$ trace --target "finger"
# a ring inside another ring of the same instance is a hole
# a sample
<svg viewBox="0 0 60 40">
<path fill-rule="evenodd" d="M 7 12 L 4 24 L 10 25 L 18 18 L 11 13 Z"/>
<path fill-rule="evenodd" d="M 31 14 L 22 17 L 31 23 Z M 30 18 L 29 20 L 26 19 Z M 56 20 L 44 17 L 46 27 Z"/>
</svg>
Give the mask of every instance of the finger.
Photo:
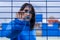
<svg viewBox="0 0 60 40">
<path fill-rule="evenodd" d="M 25 17 L 23 17 L 24 15 L 24 11 L 20 11 L 19 17 L 22 19 Z"/>
<path fill-rule="evenodd" d="M 24 11 L 20 11 L 20 14 L 26 13 Z"/>
</svg>

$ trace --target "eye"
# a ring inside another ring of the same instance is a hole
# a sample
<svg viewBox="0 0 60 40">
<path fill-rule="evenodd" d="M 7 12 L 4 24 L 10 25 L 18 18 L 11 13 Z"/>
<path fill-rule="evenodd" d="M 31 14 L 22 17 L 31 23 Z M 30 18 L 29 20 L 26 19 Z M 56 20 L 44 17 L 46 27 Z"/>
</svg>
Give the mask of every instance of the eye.
<svg viewBox="0 0 60 40">
<path fill-rule="evenodd" d="M 26 13 L 30 12 L 28 11 L 30 10 L 25 10 Z"/>
<path fill-rule="evenodd" d="M 30 10 L 25 10 L 25 13 L 31 13 Z"/>
<path fill-rule="evenodd" d="M 28 12 L 28 10 L 25 10 L 25 12 Z"/>
</svg>

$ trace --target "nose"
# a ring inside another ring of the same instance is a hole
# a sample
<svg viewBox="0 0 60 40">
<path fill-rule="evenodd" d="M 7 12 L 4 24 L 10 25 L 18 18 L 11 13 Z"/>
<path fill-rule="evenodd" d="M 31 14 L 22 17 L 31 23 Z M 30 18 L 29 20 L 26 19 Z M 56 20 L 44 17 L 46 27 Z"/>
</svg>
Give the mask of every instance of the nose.
<svg viewBox="0 0 60 40">
<path fill-rule="evenodd" d="M 25 13 L 26 17 L 27 16 L 31 15 L 29 13 Z"/>
</svg>

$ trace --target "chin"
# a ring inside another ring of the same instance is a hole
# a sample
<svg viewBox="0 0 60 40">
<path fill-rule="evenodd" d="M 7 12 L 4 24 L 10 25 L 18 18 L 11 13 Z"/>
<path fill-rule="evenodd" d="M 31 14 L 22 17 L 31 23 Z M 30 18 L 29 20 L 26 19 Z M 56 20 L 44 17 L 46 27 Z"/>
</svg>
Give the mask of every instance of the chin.
<svg viewBox="0 0 60 40">
<path fill-rule="evenodd" d="M 30 21 L 30 19 L 25 19 L 26 21 Z"/>
</svg>

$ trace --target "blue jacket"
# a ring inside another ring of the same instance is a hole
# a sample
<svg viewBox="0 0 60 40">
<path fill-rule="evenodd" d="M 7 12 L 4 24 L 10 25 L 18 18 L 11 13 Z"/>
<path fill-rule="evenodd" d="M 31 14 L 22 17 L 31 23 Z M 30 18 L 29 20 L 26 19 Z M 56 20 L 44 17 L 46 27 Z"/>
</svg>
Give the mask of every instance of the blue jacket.
<svg viewBox="0 0 60 40">
<path fill-rule="evenodd" d="M 11 38 L 11 40 L 36 40 L 36 36 L 34 28 L 31 32 L 30 30 L 30 26 L 28 21 L 22 21 L 16 18 L 16 19 L 10 22 L 6 27 L 6 28 L 3 29 L 3 27 L 1 31 L 0 29 L 0 37 L 4 37 Z M 3 25 L 2 24 L 2 26 L 3 26 Z"/>
</svg>

